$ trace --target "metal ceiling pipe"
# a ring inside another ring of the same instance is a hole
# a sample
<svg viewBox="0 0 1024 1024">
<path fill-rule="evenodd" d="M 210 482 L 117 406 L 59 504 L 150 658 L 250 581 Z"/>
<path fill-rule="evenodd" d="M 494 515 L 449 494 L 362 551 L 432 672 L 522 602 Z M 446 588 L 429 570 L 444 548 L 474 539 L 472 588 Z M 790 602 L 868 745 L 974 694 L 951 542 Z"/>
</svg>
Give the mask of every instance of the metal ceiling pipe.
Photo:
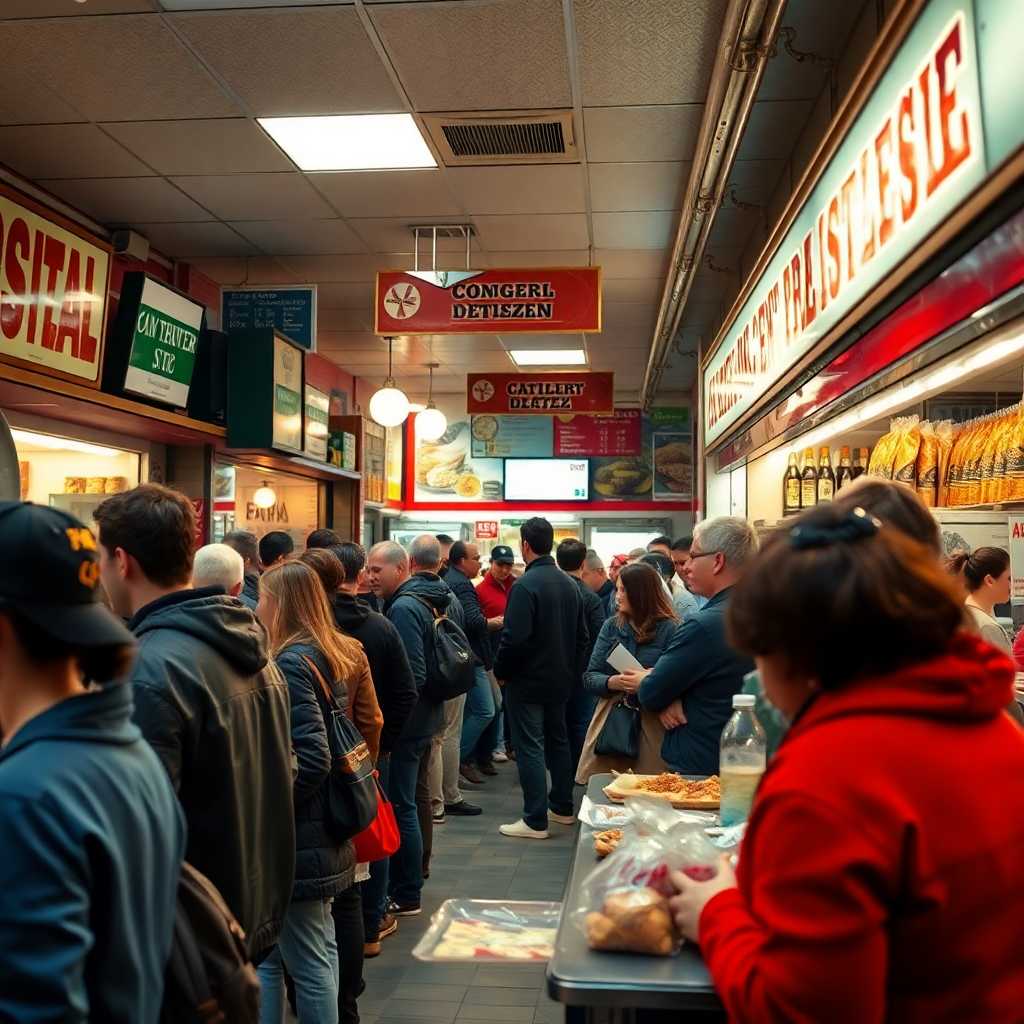
<svg viewBox="0 0 1024 1024">
<path fill-rule="evenodd" d="M 769 52 L 786 5 L 786 0 L 730 0 L 709 87 L 691 173 L 684 194 L 681 216 L 640 395 L 644 409 L 650 407 L 662 375 L 669 349 L 677 330 L 719 206 L 762 77 Z"/>
</svg>

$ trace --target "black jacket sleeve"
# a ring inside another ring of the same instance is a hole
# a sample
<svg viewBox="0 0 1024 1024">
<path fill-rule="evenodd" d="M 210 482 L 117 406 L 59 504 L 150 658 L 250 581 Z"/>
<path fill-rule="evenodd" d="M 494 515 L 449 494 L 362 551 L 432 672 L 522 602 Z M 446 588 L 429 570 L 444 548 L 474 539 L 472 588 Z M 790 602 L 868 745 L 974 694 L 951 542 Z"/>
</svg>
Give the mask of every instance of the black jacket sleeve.
<svg viewBox="0 0 1024 1024">
<path fill-rule="evenodd" d="M 517 667 L 525 657 L 532 643 L 536 610 L 535 596 L 529 588 L 524 585 L 512 586 L 510 591 L 500 643 L 493 667 L 495 677 L 503 681 L 510 679 L 515 673 Z"/>
<path fill-rule="evenodd" d="M 375 680 L 378 692 L 378 699 L 384 715 L 384 725 L 380 740 L 380 749 L 382 754 L 391 752 L 418 700 L 418 692 L 407 654 L 397 629 L 390 621 L 384 619 L 382 625 L 386 638 L 386 677 L 379 681 Z"/>
<path fill-rule="evenodd" d="M 317 693 L 320 687 L 307 661 L 296 650 L 286 650 L 278 656 L 277 663 L 287 682 L 291 701 L 291 720 L 292 742 L 298 761 L 298 774 L 294 786 L 295 805 L 301 804 L 317 792 L 330 773 L 331 759 L 325 723 Z"/>
</svg>

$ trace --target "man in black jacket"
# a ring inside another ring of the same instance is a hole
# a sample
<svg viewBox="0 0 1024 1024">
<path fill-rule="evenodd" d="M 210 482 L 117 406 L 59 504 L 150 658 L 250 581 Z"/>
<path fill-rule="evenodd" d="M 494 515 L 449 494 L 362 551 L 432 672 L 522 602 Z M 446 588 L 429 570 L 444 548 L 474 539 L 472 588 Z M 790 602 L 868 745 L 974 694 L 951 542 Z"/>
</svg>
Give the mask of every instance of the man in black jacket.
<svg viewBox="0 0 1024 1024">
<path fill-rule="evenodd" d="M 536 516 L 520 526 L 521 544 L 526 571 L 510 592 L 502 637 L 494 665 L 495 676 L 505 683 L 505 699 L 524 799 L 524 818 L 499 828 L 502 835 L 546 840 L 549 817 L 560 824 L 573 825 L 573 769 L 566 733 L 565 706 L 585 668 L 587 633 L 582 601 L 575 582 L 558 569 L 552 556 L 553 530 L 549 521 Z M 551 790 L 547 792 L 545 763 L 551 774 Z"/>
<path fill-rule="evenodd" d="M 243 530 L 235 530 L 227 533 L 223 539 L 223 543 L 237 552 L 243 558 L 243 586 L 238 598 L 248 607 L 254 610 L 259 600 L 259 581 L 261 569 L 258 541 L 254 533 Z"/>
<path fill-rule="evenodd" d="M 494 723 L 496 708 L 489 670 L 493 661 L 488 623 L 472 581 L 479 575 L 481 562 L 477 545 L 471 542 L 455 541 L 450 549 L 449 568 L 445 581 L 462 605 L 465 622 L 465 631 L 477 660 L 474 688 L 466 695 L 460 743 L 460 774 L 469 781 L 478 784 L 484 781 L 483 775 L 497 775 L 492 759 L 497 739 Z M 456 808 L 445 807 L 445 813 L 465 813 Z"/>
<path fill-rule="evenodd" d="M 606 617 L 604 605 L 596 593 L 585 584 L 582 577 L 587 550 L 582 541 L 568 537 L 559 544 L 556 553 L 557 564 L 576 584 L 582 601 L 587 632 L 584 671 L 589 663 L 591 654 Z M 597 704 L 597 697 L 583 688 L 582 672 L 575 683 L 566 707 L 566 723 L 574 774 L 582 753 L 587 732 Z"/>
<path fill-rule="evenodd" d="M 295 869 L 295 839 L 290 704 L 287 685 L 268 658 L 265 633 L 250 610 L 217 587 L 189 590 L 196 526 L 192 504 L 184 495 L 151 483 L 107 499 L 97 508 L 101 577 L 114 611 L 126 618 L 140 645 L 132 673 L 134 720 L 165 766 L 185 814 L 188 829 L 187 860 L 211 879 L 244 929 L 253 960 L 261 959 L 275 943 L 290 899 Z"/>
</svg>

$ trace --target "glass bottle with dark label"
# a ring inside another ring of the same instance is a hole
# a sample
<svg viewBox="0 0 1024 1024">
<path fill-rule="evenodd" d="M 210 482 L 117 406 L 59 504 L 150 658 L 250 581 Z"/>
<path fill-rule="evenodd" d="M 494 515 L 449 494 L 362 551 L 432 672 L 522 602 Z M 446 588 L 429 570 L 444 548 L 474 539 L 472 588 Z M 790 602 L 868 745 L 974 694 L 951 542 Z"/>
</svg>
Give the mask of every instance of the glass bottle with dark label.
<svg viewBox="0 0 1024 1024">
<path fill-rule="evenodd" d="M 783 515 L 786 516 L 798 514 L 801 509 L 801 476 L 795 452 L 790 452 L 788 461 L 788 465 L 783 478 Z"/>
<path fill-rule="evenodd" d="M 834 498 L 836 487 L 836 477 L 831 463 L 830 448 L 824 445 L 820 450 L 817 486 L 817 502 L 831 502 Z"/>
<path fill-rule="evenodd" d="M 842 446 L 840 454 L 840 464 L 836 471 L 836 490 L 839 490 L 854 479 L 853 468 L 852 469 L 850 447 Z"/>
<path fill-rule="evenodd" d="M 813 448 L 807 448 L 804 453 L 804 459 L 801 477 L 801 509 L 813 508 L 817 503 L 817 470 Z"/>
<path fill-rule="evenodd" d="M 853 480 L 862 475 L 867 471 L 867 467 L 869 463 L 869 450 L 866 448 L 858 448 L 852 469 Z"/>
</svg>

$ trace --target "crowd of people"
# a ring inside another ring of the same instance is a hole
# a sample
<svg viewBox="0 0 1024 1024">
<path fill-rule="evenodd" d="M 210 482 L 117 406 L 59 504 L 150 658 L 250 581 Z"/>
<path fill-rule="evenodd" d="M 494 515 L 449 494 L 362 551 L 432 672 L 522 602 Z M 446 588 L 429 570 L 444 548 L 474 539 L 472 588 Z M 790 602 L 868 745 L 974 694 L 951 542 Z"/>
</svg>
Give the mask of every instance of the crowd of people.
<svg viewBox="0 0 1024 1024">
<path fill-rule="evenodd" d="M 245 955 L 258 967 L 261 1024 L 281 1024 L 287 998 L 303 1024 L 356 1024 L 365 958 L 379 956 L 402 918 L 420 914 L 436 827 L 484 811 L 465 797 L 512 760 L 522 788 L 522 816 L 494 826 L 509 839 L 543 840 L 575 822 L 575 785 L 608 770 L 713 775 L 734 694 L 752 689 L 776 752 L 755 801 L 737 877 L 726 862 L 709 883 L 674 876 L 678 926 L 702 948 L 729 1014 L 743 1020 L 1010 1019 L 1024 1001 L 1020 900 L 1007 897 L 1024 847 L 1024 733 L 1013 721 L 1011 646 L 993 612 L 1009 595 L 1009 558 L 994 548 L 942 562 L 938 526 L 909 489 L 868 479 L 760 543 L 747 521 L 727 516 L 698 523 L 691 537 L 657 539 L 604 565 L 599 554 L 537 516 L 520 526 L 523 571 L 507 545 L 492 547 L 486 572 L 475 543 L 431 534 L 365 549 L 330 530 L 314 530 L 299 556 L 288 533 L 233 533 L 194 552 L 195 516 L 188 498 L 153 483 L 107 498 L 95 511 L 98 537 L 65 513 L 24 503 L 0 503 L 0 530 L 14 561 L 0 583 L 0 819 L 7 857 L 0 859 L 0 1018 L 156 1022 L 172 941 L 182 860 L 210 879 L 244 934 Z M 353 843 L 331 829 L 331 713 L 340 707 L 361 736 L 395 816 L 401 842 L 392 856 L 358 864 Z M 623 700 L 640 713 L 637 757 L 599 751 L 609 714 Z M 929 968 L 896 975 L 924 945 L 932 950 Z M 452 663 L 445 641 L 464 644 L 465 670 Z M 639 667 L 618 669 L 610 659 L 621 647 Z"/>
</svg>

